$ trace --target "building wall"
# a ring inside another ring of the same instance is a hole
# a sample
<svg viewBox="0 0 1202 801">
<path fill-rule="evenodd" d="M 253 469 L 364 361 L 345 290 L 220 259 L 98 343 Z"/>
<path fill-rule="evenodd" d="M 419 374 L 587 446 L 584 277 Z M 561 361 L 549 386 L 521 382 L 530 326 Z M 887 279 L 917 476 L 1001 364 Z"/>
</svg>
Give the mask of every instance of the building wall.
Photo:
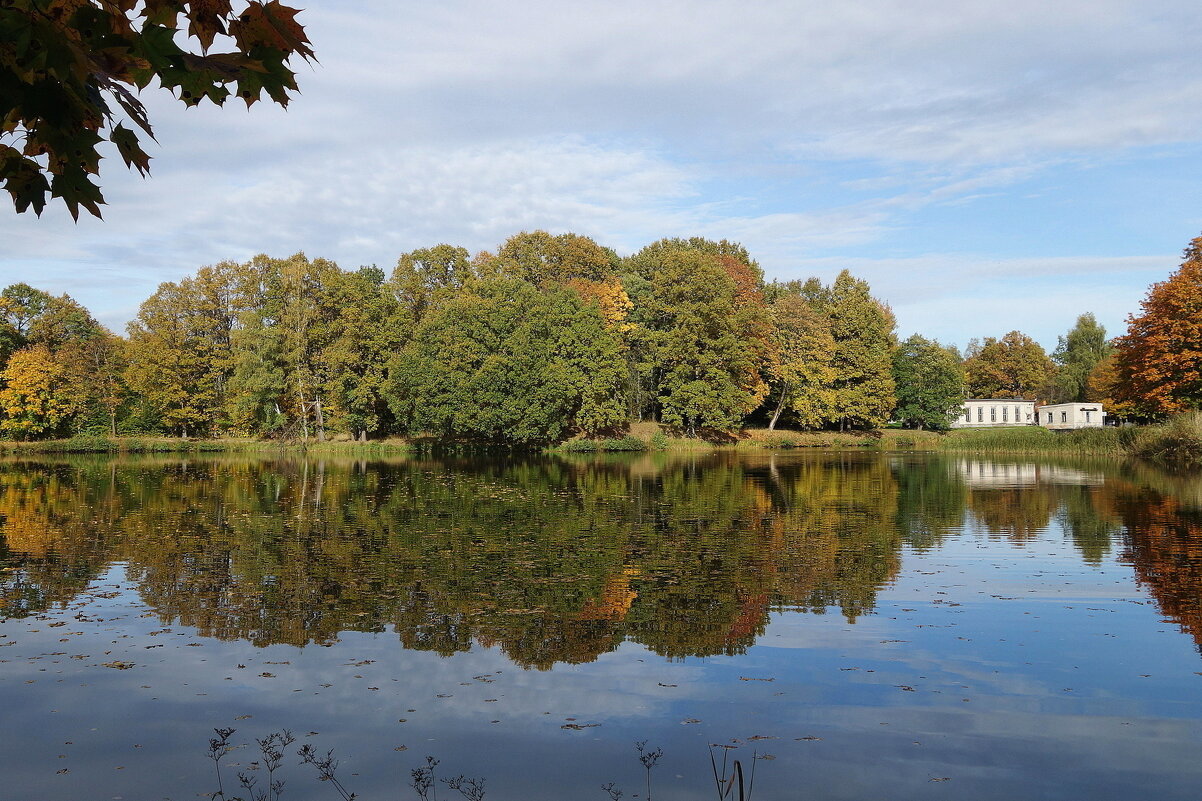
<svg viewBox="0 0 1202 801">
<path fill-rule="evenodd" d="M 1083 428 L 1100 427 L 1104 425 L 1105 413 L 1101 403 L 1064 403 L 1043 406 L 1038 409 L 1039 425 L 1052 430 L 1065 430 Z"/>
<path fill-rule="evenodd" d="M 951 423 L 951 428 L 978 428 L 1034 425 L 1034 402 L 1014 399 L 966 399 L 962 415 Z"/>
</svg>

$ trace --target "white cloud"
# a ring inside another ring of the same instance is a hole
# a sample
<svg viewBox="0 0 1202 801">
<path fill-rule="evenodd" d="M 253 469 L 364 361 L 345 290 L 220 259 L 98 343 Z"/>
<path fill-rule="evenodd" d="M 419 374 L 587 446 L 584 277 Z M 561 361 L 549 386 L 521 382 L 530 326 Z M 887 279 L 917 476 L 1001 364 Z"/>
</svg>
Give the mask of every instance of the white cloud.
<svg viewBox="0 0 1202 801">
<path fill-rule="evenodd" d="M 921 309 L 983 329 L 991 312 L 938 307 L 943 298 L 987 304 L 960 286 L 973 274 L 997 304 L 1014 297 L 1027 311 L 1066 290 L 1027 292 L 1022 281 L 997 282 L 993 254 L 939 255 L 966 247 L 929 222 L 930 211 L 959 204 L 969 216 L 979 198 L 1001 196 L 1021 207 L 1025 187 L 1051 167 L 1084 160 L 1102 171 L 1134 147 L 1200 140 L 1202 80 L 1193 66 L 1193 43 L 1202 31 L 1202 9 L 1184 0 L 1148 4 L 1129 1 L 864 0 L 835 6 L 776 0 L 751 5 L 717 0 L 557 4 L 544 0 L 506 6 L 470 0 L 431 5 L 354 3 L 332 0 L 302 12 L 321 63 L 300 68 L 301 94 L 286 111 L 271 105 L 185 110 L 159 90 L 144 93 L 162 146 L 152 146 L 154 175 L 147 182 L 127 174 L 117 158 L 105 160 L 106 220 L 74 223 L 56 206 L 42 219 L 0 214 L 0 282 L 23 280 L 74 294 L 117 327 L 157 285 L 220 259 L 305 251 L 353 267 L 366 262 L 389 266 L 402 251 L 442 241 L 487 249 L 521 229 L 576 230 L 627 253 L 661 236 L 701 235 L 742 240 L 773 277 L 830 267 L 821 257 L 855 251 L 864 258 L 837 263 L 871 272 L 873 287 L 900 311 Z M 1132 309 L 1150 269 L 1118 269 L 1127 282 L 1093 284 L 1097 302 Z M 1037 258 L 1047 246 L 1017 234 L 1004 268 L 1025 276 L 1021 253 L 1061 270 L 1068 262 Z M 1183 244 L 1157 240 L 1124 251 L 1156 254 Z M 891 240 L 901 230 L 931 255 L 900 250 Z M 942 326 L 955 341 L 973 335 L 948 323 Z"/>
</svg>

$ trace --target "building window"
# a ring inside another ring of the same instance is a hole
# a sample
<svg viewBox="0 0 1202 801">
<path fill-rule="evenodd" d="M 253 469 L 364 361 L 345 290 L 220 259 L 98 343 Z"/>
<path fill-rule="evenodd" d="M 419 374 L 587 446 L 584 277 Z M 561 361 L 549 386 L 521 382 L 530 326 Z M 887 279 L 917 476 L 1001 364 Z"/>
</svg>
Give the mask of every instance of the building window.
<svg viewBox="0 0 1202 801">
<path fill-rule="evenodd" d="M 1086 410 L 1085 412 L 1084 410 L 1085 422 L 1090 424 L 1091 420 L 1091 416 L 1092 412 L 1088 410 Z"/>
<path fill-rule="evenodd" d="M 971 409 L 967 407 L 964 410 L 964 418 L 966 423 L 971 423 Z"/>
<path fill-rule="evenodd" d="M 1002 422 L 1008 422 L 1008 411 L 1009 411 L 1007 407 L 1002 407 Z"/>
<path fill-rule="evenodd" d="M 1020 407 L 1015 405 L 1014 410 L 1014 420 L 1016 423 L 1020 421 Z"/>
<path fill-rule="evenodd" d="M 1068 416 L 1066 411 L 1062 411 L 1061 414 L 1061 423 L 1067 423 L 1068 421 Z"/>
<path fill-rule="evenodd" d="M 1051 412 L 1047 412 L 1047 423 L 1050 424 L 1053 422 L 1053 413 Z"/>
<path fill-rule="evenodd" d="M 983 422 L 984 418 L 983 417 L 983 407 L 977 407 L 977 423 Z"/>
</svg>

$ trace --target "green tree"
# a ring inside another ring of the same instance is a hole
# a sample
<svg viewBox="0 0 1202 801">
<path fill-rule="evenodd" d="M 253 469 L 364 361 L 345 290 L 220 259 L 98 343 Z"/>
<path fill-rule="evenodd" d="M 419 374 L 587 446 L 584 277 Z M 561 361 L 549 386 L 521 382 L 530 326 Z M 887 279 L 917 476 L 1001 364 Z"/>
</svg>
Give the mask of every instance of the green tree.
<svg viewBox="0 0 1202 801">
<path fill-rule="evenodd" d="M 585 304 L 575 293 L 559 287 L 541 291 L 527 282 L 509 278 L 492 278 L 474 282 L 425 317 L 407 347 L 390 363 L 384 394 L 401 427 L 412 433 L 427 432 L 441 437 L 479 439 L 517 445 L 543 444 L 564 438 L 574 426 L 592 432 L 619 423 L 623 418 L 618 392 L 623 371 L 621 344 L 595 307 Z"/>
<path fill-rule="evenodd" d="M 915 334 L 900 344 L 894 355 L 893 372 L 896 386 L 897 404 L 893 417 L 905 426 L 921 429 L 945 430 L 961 411 L 965 394 L 964 372 L 959 357 L 953 350 Z"/>
<path fill-rule="evenodd" d="M 694 434 L 700 427 L 727 431 L 738 427 L 745 416 L 758 407 L 768 389 L 760 373 L 757 346 L 745 337 L 739 308 L 738 287 L 719 257 L 699 247 L 662 242 L 653 244 L 633 258 L 636 263 L 655 263 L 642 317 L 646 324 L 646 351 L 652 362 L 649 373 L 662 421 Z"/>
<path fill-rule="evenodd" d="M 229 0 L 13 0 L 0 5 L 0 179 L 19 213 L 31 208 L 40 215 L 49 197 L 61 198 L 75 219 L 81 206 L 99 218 L 103 197 L 91 177 L 99 174 L 99 144 L 107 139 L 127 164 L 146 175 L 150 159 L 140 146 L 137 134 L 117 118 L 117 109 L 143 133 L 154 137 L 144 105 L 131 89 L 143 90 L 154 80 L 190 107 L 207 99 L 220 106 L 231 95 L 231 85 L 249 107 L 264 94 L 284 107 L 297 86 L 287 62 L 294 54 L 308 60 L 314 56 L 302 27 L 293 19 L 298 11 L 273 0 L 251 0 L 236 12 Z M 199 52 L 184 50 L 175 40 L 182 33 L 196 40 Z M 2 142 L 8 136 L 23 143 L 20 148 Z M 209 52 L 216 43 L 232 51 Z"/>
<path fill-rule="evenodd" d="M 27 337 L 29 342 L 45 345 L 53 350 L 60 348 L 71 342 L 80 342 L 101 336 L 103 329 L 86 308 L 67 295 L 57 296 L 48 296 L 39 313 L 28 322 Z"/>
<path fill-rule="evenodd" d="M 384 395 L 388 360 L 402 348 L 411 332 L 409 318 L 385 283 L 383 271 L 375 267 L 364 267 L 354 272 L 341 274 L 327 289 L 327 303 L 338 312 L 320 356 L 326 383 L 324 392 L 331 402 L 331 422 L 334 427 L 347 431 L 362 441 L 387 426 L 391 418 Z"/>
<path fill-rule="evenodd" d="M 399 259 L 390 279 L 389 285 L 396 299 L 408 313 L 413 323 L 420 320 L 429 305 L 436 302 L 438 298 L 460 290 L 465 282 L 475 276 L 475 270 L 469 261 L 467 249 L 446 244 L 441 244 L 428 248 L 418 249 L 402 255 Z"/>
<path fill-rule="evenodd" d="M 245 277 L 240 282 L 238 325 L 231 330 L 230 351 L 231 378 L 225 402 L 235 428 L 247 433 L 263 433 L 286 426 L 305 437 L 312 431 L 321 440 L 325 435 L 324 407 L 329 401 L 323 396 L 330 377 L 322 353 L 336 334 L 339 299 L 333 291 L 344 275 L 335 263 L 322 259 L 310 260 L 301 252 L 283 260 L 260 255 L 240 269 Z"/>
<path fill-rule="evenodd" d="M 52 297 L 47 293 L 24 283 L 10 285 L 0 292 L 0 312 L 24 344 L 27 340 L 30 326 L 34 320 L 44 312 Z"/>
<path fill-rule="evenodd" d="M 1074 327 L 1066 335 L 1059 337 L 1058 345 L 1051 358 L 1058 366 L 1054 381 L 1054 400 L 1058 402 L 1085 402 L 1088 398 L 1088 378 L 1097 366 L 1112 350 L 1106 338 L 1106 330 L 1097 321 L 1092 313 L 1086 313 L 1079 316 Z"/>
<path fill-rule="evenodd" d="M 499 248 L 495 258 L 496 269 L 503 275 L 527 281 L 540 288 L 575 279 L 601 281 L 616 274 L 619 261 L 614 251 L 599 245 L 591 238 L 573 233 L 553 235 L 541 230 L 531 232 L 522 232 L 511 237 Z"/>
<path fill-rule="evenodd" d="M 869 428 L 880 426 L 887 421 L 895 403 L 892 354 L 896 346 L 894 331 L 895 323 L 891 309 L 871 296 L 869 284 L 843 270 L 829 290 L 828 310 L 835 347 L 833 360 L 836 419 L 840 427 Z"/>
<path fill-rule="evenodd" d="M 1055 372 L 1055 366 L 1038 343 L 1021 332 L 1011 331 L 1000 340 L 990 337 L 985 339 L 978 352 L 970 356 L 964 363 L 967 388 L 971 398 L 1001 398 L 1014 397 L 1033 398 L 1046 389 Z"/>
</svg>

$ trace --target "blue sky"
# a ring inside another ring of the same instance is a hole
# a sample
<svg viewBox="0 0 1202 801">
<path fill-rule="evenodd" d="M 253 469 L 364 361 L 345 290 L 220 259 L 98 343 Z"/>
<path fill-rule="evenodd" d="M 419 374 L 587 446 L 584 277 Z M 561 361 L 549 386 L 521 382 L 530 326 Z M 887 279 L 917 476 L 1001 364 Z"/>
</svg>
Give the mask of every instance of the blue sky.
<svg viewBox="0 0 1202 801">
<path fill-rule="evenodd" d="M 577 231 L 627 254 L 662 236 L 703 236 L 743 241 L 771 278 L 833 277 L 846 266 L 896 311 L 901 337 L 916 332 L 955 344 L 1020 328 L 1050 348 L 1081 312 L 1091 311 L 1116 335 L 1151 283 L 1175 270 L 1183 247 L 1202 232 L 1202 74 L 1195 65 L 1202 10 L 1195 1 L 1046 0 L 854 0 L 836 7 L 807 0 L 745 4 L 705 0 L 498 4 L 469 0 L 430 4 L 324 1 L 301 13 L 321 63 L 299 68 L 300 94 L 287 111 L 269 106 L 187 109 L 160 91 L 143 92 L 158 134 L 150 180 L 128 174 L 115 156 L 104 162 L 105 220 L 72 221 L 61 207 L 36 217 L 0 212 L 0 283 L 22 281 L 75 296 L 118 332 L 160 282 L 180 279 L 206 263 L 304 251 L 350 268 L 373 263 L 389 269 L 402 252 L 442 242 L 489 250 L 519 230 Z"/>
</svg>

